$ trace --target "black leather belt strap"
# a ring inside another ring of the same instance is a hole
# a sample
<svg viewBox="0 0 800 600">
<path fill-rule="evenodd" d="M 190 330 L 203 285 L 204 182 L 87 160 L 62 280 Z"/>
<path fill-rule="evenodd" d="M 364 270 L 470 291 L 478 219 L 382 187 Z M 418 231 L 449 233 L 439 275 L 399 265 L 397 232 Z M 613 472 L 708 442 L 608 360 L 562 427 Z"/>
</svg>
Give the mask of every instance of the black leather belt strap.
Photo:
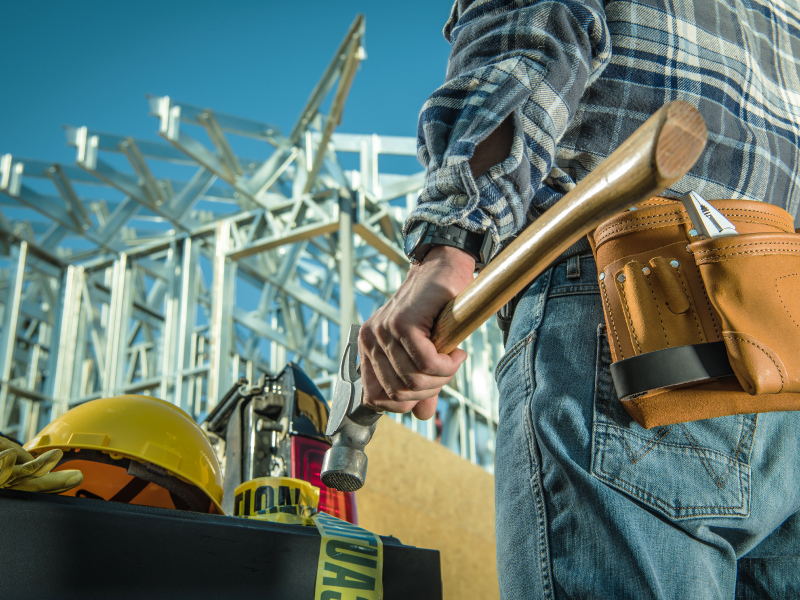
<svg viewBox="0 0 800 600">
<path fill-rule="evenodd" d="M 609 367 L 619 399 L 640 395 L 649 391 L 667 387 L 734 375 L 729 362 L 724 341 L 682 346 L 654 351 L 616 362 Z"/>
</svg>

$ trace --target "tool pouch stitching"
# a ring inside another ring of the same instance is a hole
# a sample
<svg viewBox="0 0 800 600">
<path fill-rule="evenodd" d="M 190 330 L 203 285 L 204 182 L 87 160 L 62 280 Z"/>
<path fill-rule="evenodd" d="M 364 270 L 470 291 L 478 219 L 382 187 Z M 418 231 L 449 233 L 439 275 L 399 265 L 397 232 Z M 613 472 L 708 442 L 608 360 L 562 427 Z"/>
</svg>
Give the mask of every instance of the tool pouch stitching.
<svg viewBox="0 0 800 600">
<path fill-rule="evenodd" d="M 617 282 L 616 286 L 621 299 L 625 318 L 633 343 L 638 351 L 637 354 L 641 353 L 641 349 L 636 332 L 635 327 L 632 321 L 630 307 L 629 309 L 626 293 L 625 295 L 624 287 Z"/>
<path fill-rule="evenodd" d="M 774 365 L 781 379 L 781 386 L 779 392 L 783 390 L 785 383 L 784 377 L 782 372 L 783 370 L 779 365 L 772 353 L 758 344 L 739 335 L 726 333 L 722 336 L 726 339 L 738 340 L 754 346 L 764 354 Z"/>
<path fill-rule="evenodd" d="M 670 395 L 679 392 L 670 388 L 634 394 L 637 409 L 628 411 L 641 425 L 647 419 L 648 427 L 722 415 L 773 410 L 800 409 L 800 360 L 792 357 L 783 338 L 776 353 L 770 340 L 800 328 L 792 313 L 791 306 L 796 297 L 800 315 L 800 293 L 794 293 L 794 279 L 800 269 L 800 235 L 795 233 L 791 217 L 779 208 L 761 203 L 742 201 L 714 201 L 715 206 L 738 226 L 741 236 L 693 241 L 687 232 L 692 223 L 678 202 L 655 199 L 639 205 L 640 213 L 624 213 L 605 222 L 589 237 L 600 272 L 627 256 L 641 255 L 652 237 L 659 243 L 651 251 L 656 257 L 660 248 L 674 244 L 670 252 L 675 252 L 681 239 L 694 259 L 698 275 L 691 275 L 695 285 L 689 285 L 684 272 L 687 255 L 675 256 L 680 264 L 677 275 L 690 303 L 694 325 L 703 342 L 721 340 L 725 342 L 734 372 L 751 397 L 718 403 L 715 398 L 723 393 L 711 391 L 707 394 L 692 397 L 694 402 L 708 402 L 708 410 L 699 416 L 683 419 L 679 409 L 670 414 Z M 616 361 L 626 359 L 625 344 L 621 343 L 614 316 L 617 309 L 621 310 L 630 336 L 626 346 L 636 355 L 642 352 L 637 333 L 630 318 L 631 300 L 618 282 L 610 288 L 601 280 L 599 284 L 607 324 L 615 333 L 608 338 L 610 349 Z M 764 290 L 772 291 L 788 324 L 760 327 L 759 322 L 773 319 L 747 305 L 748 296 L 751 303 L 764 298 Z M 751 289 L 737 271 L 741 263 L 749 275 L 755 272 L 772 273 L 776 268 L 780 276 L 771 279 L 773 284 Z M 661 412 L 654 421 L 651 415 L 643 417 L 641 411 L 647 409 L 651 394 L 659 394 L 657 405 Z M 649 314 L 660 319 L 666 347 L 670 345 L 670 336 L 657 301 L 656 309 Z M 753 259 L 770 261 L 757 267 L 738 262 Z M 701 297 L 705 300 L 702 321 L 696 309 Z M 732 311 L 737 312 L 734 327 L 727 315 Z M 732 309 L 740 297 L 745 298 L 745 305 Z M 612 289 L 616 295 L 616 310 L 609 296 Z M 692 386 L 682 392 L 685 400 L 692 392 Z M 787 274 L 786 264 L 799 266 Z M 618 253 L 610 257 L 605 245 Z M 746 329 L 752 320 L 756 329 Z M 776 394 L 783 394 L 783 399 L 775 401 Z M 606 278 L 617 275 L 606 271 Z M 725 282 L 713 281 L 724 276 Z M 736 329 L 742 326 L 746 328 L 743 333 Z M 655 292 L 648 280 L 653 297 Z"/>
</svg>

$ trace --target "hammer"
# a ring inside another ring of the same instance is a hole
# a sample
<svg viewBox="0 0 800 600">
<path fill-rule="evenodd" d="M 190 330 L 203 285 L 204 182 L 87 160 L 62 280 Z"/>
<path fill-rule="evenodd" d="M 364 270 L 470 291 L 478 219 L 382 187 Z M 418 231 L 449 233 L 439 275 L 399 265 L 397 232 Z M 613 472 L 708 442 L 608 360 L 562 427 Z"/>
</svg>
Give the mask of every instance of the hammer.
<svg viewBox="0 0 800 600">
<path fill-rule="evenodd" d="M 706 126 L 698 111 L 687 102 L 676 100 L 662 107 L 644 123 L 591 173 L 541 216 L 532 223 L 441 311 L 430 337 L 439 353 L 449 353 L 539 275 L 570 246 L 610 217 L 664 191 L 684 176 L 695 163 L 704 149 L 707 138 Z M 356 491 L 363 486 L 366 475 L 367 459 L 364 448 L 371 438 L 382 413 L 364 404 L 361 382 L 356 361 L 358 326 L 352 326 L 336 383 L 326 435 L 332 438 L 332 447 L 325 453 L 321 477 L 324 484 L 342 491 Z"/>
</svg>

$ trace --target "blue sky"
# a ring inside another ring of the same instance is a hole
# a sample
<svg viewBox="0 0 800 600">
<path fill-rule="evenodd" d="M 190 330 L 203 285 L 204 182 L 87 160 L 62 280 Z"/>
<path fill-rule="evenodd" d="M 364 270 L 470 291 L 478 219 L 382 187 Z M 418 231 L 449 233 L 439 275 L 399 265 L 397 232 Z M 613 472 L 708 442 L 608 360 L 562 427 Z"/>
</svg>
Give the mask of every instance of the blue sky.
<svg viewBox="0 0 800 600">
<path fill-rule="evenodd" d="M 338 132 L 415 136 L 418 111 L 426 97 L 443 82 L 449 46 L 440 33 L 450 11 L 451 0 L 403 0 L 399 2 L 355 0 L 293 2 L 236 0 L 217 2 L 201 0 L 104 0 L 13 0 L 2 3 L 0 91 L 0 154 L 9 152 L 19 157 L 74 163 L 74 150 L 66 146 L 62 123 L 155 140 L 158 121 L 149 115 L 145 94 L 168 95 L 180 101 L 273 124 L 287 134 L 357 13 L 366 15 L 365 45 L 368 55 L 355 78 Z"/>
</svg>

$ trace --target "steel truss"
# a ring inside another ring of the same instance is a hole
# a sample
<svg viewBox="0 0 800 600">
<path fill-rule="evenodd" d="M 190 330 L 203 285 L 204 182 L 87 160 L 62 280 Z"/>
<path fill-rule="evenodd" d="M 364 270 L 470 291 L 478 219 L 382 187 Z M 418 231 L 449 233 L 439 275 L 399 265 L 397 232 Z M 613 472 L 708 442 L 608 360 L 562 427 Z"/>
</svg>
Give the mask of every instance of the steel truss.
<svg viewBox="0 0 800 600">
<path fill-rule="evenodd" d="M 127 393 L 142 393 L 168 399 L 201 420 L 238 378 L 279 372 L 289 359 L 296 362 L 327 391 L 338 366 L 341 329 L 364 320 L 390 297 L 404 277 L 408 263 L 402 251 L 401 225 L 423 182 L 423 173 L 400 175 L 379 170 L 382 156 L 416 156 L 415 138 L 333 133 L 363 52 L 364 19 L 357 17 L 289 135 L 284 135 L 274 126 L 193 106 L 167 97 L 149 97 L 150 112 L 158 119 L 160 141 L 141 140 L 80 127 L 65 127 L 67 142 L 77 150 L 75 166 L 2 155 L 0 168 L 0 211 L 0 428 L 3 432 L 26 440 L 57 415 L 88 399 Z M 463 345 L 470 358 L 441 396 L 442 442 L 464 457 L 491 470 L 497 418 L 497 392 L 491 377 L 503 343 L 494 323 L 482 327 Z M 420 422 L 408 415 L 395 418 L 433 440 L 437 436 L 434 421 Z M 345 170 L 339 158 L 357 155 L 359 168 Z M 233 148 L 244 145 L 261 159 L 249 160 Z"/>
</svg>

